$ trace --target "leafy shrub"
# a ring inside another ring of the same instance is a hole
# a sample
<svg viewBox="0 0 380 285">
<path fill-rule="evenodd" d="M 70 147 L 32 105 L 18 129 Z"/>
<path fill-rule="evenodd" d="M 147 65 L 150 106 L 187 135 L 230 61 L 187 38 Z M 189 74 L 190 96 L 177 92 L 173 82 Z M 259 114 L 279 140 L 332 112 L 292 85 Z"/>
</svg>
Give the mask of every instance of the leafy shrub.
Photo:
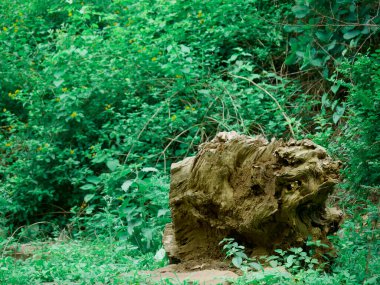
<svg viewBox="0 0 380 285">
<path fill-rule="evenodd" d="M 85 196 L 88 179 L 110 172 L 108 165 L 117 162 L 129 169 L 128 165 L 138 164 L 138 168 L 155 165 L 166 171 L 171 162 L 194 152 L 197 145 L 219 131 L 232 129 L 246 133 L 263 133 L 269 136 L 289 136 L 290 131 L 281 108 L 291 111 L 287 92 L 295 87 L 268 70 L 273 67 L 267 60 L 280 53 L 285 40 L 279 27 L 266 25 L 265 17 L 270 14 L 273 19 L 279 19 L 290 7 L 287 3 L 273 6 L 271 1 L 204 1 L 178 2 L 158 1 L 153 5 L 148 1 L 67 1 L 61 0 L 41 1 L 24 1 L 5 1 L 0 7 L 0 12 L 5 16 L 0 21 L 0 46 L 8 56 L 0 59 L 1 70 L 8 70 L 0 87 L 1 152 L 4 156 L 0 163 L 0 209 L 14 226 L 44 220 L 55 220 L 62 225 L 66 223 L 71 207 L 80 207 Z M 261 90 L 236 76 L 248 77 L 275 97 L 278 104 Z M 297 133 L 300 119 L 290 116 Z"/>
<path fill-rule="evenodd" d="M 371 56 L 362 56 L 352 65 L 346 65 L 342 67 L 342 72 L 346 75 L 347 81 L 342 83 L 347 85 L 350 91 L 348 99 L 348 106 L 350 114 L 344 132 L 344 136 L 340 140 L 345 155 L 343 158 L 347 166 L 343 172 L 349 183 L 346 185 L 352 189 L 361 193 L 363 198 L 365 198 L 370 195 L 374 200 L 380 185 L 380 147 L 379 143 L 380 139 L 380 126 L 378 123 L 380 120 L 380 49 Z"/>
<path fill-rule="evenodd" d="M 379 212 L 376 205 L 363 206 L 359 204 L 348 209 L 347 214 L 351 217 L 342 224 L 337 236 L 331 237 L 337 250 L 337 256 L 332 269 L 334 273 L 339 274 L 345 272 L 346 276 L 350 276 L 350 278 L 354 284 L 377 284 L 380 279 L 379 270 L 380 270 L 379 249 L 379 243 L 380 231 L 378 226 Z"/>
<path fill-rule="evenodd" d="M 142 252 L 156 251 L 161 244 L 163 227 L 170 221 L 170 213 L 168 203 L 168 179 L 152 173 L 158 171 L 153 168 L 144 168 L 138 171 L 132 172 L 120 165 L 111 172 L 102 174 L 99 178 L 91 177 L 88 184 L 84 185 L 84 189 L 87 193 L 81 206 L 75 207 L 71 210 L 75 215 L 72 219 L 68 228 L 71 234 L 78 238 L 96 237 L 109 240 L 111 242 L 115 240 L 124 240 L 134 245 Z"/>
<path fill-rule="evenodd" d="M 293 16 L 293 22 L 283 28 L 292 35 L 290 42 L 291 51 L 286 61 L 287 64 L 292 64 L 299 63 L 301 69 L 318 68 L 323 68 L 324 77 L 328 79 L 329 73 L 328 67 L 332 65 L 338 65 L 346 58 L 354 59 L 357 54 L 366 46 L 376 46 L 376 33 L 378 36 L 380 20 L 378 16 L 378 3 L 367 0 L 360 1 L 348 0 L 321 1 L 311 0 L 298 0 L 292 8 Z"/>
</svg>

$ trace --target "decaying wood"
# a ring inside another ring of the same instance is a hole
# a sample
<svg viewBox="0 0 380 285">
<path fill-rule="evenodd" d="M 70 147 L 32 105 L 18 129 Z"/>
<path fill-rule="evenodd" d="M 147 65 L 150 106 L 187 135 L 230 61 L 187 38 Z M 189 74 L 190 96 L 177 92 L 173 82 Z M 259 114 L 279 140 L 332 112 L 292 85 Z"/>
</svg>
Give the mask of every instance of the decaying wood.
<svg viewBox="0 0 380 285">
<path fill-rule="evenodd" d="M 338 180 L 339 163 L 331 159 L 323 148 L 308 140 L 292 141 L 273 140 L 269 142 L 261 137 L 252 138 L 232 132 L 218 134 L 213 140 L 200 146 L 199 153 L 194 157 L 190 157 L 172 165 L 171 172 L 170 207 L 171 207 L 173 223 L 167 226 L 164 235 L 164 245 L 169 257 L 183 261 L 202 258 L 213 258 L 221 255 L 218 244 L 224 237 L 232 237 L 251 251 L 252 255 L 270 254 L 273 249 L 291 246 L 302 245 L 309 236 L 316 240 L 326 241 L 326 236 L 340 220 L 340 211 L 327 208 L 325 202 Z"/>
</svg>

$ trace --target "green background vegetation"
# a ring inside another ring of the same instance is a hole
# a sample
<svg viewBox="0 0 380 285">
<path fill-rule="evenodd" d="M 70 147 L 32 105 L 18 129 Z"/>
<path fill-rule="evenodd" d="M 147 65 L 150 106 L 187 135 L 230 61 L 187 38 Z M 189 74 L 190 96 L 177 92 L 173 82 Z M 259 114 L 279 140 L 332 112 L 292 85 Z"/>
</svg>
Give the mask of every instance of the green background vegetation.
<svg viewBox="0 0 380 285">
<path fill-rule="evenodd" d="M 380 183 L 380 64 L 379 2 L 367 0 L 300 1 L 238 0 L 177 0 L 93 0 L 73 1 L 55 0 L 3 0 L 0 4 L 0 142 L 0 206 L 1 244 L 0 279 L 6 284 L 76 281 L 84 284 L 128 282 L 138 284 L 138 277 L 119 277 L 123 272 L 160 266 L 166 261 L 153 257 L 160 248 L 163 227 L 170 219 L 168 200 L 170 164 L 196 152 L 197 146 L 219 132 L 233 130 L 246 134 L 282 138 L 309 138 L 327 148 L 332 156 L 343 161 L 342 182 L 330 203 L 338 204 L 345 212 L 345 221 L 337 235 L 331 238 L 337 248 L 329 273 L 301 267 L 294 271 L 295 281 L 280 281 L 301 284 L 376 284 L 380 283 L 378 212 L 377 206 Z M 19 261 L 8 255 L 10 244 L 46 240 L 60 240 L 64 232 L 72 241 L 49 247 L 36 258 Z M 279 284 L 277 278 L 263 277 L 265 281 L 240 280 L 241 284 Z"/>
</svg>

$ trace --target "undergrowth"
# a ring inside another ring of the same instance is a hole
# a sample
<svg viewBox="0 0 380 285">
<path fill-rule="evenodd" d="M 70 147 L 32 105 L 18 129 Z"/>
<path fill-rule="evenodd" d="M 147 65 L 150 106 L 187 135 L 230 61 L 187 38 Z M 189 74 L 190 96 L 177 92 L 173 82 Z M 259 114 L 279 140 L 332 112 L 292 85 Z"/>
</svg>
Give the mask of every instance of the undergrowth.
<svg viewBox="0 0 380 285">
<path fill-rule="evenodd" d="M 247 272 L 234 284 L 379 284 L 379 218 L 378 203 L 380 163 L 380 95 L 379 4 L 374 1 L 335 0 L 331 1 L 209 0 L 174 1 L 124 0 L 46 0 L 3 0 L 0 4 L 0 76 L 0 242 L 2 255 L 0 261 L 0 280 L 2 284 L 38 284 L 45 282 L 92 284 L 145 284 L 141 276 L 125 274 L 162 265 L 166 262 L 161 249 L 162 230 L 170 218 L 168 201 L 170 164 L 196 152 L 198 145 L 208 140 L 217 132 L 234 130 L 244 134 L 299 139 L 308 138 L 325 147 L 333 157 L 342 161 L 342 181 L 332 201 L 340 206 L 346 216 L 337 234 L 331 238 L 336 250 L 327 272 L 317 269 L 324 261 L 316 264 L 309 252 L 290 249 L 268 258 L 288 268 L 292 275 L 263 273 L 259 262 L 250 260 L 237 244 L 227 249 L 233 263 Z M 25 260 L 13 259 L 12 249 L 22 244 L 37 245 L 36 251 Z"/>
</svg>

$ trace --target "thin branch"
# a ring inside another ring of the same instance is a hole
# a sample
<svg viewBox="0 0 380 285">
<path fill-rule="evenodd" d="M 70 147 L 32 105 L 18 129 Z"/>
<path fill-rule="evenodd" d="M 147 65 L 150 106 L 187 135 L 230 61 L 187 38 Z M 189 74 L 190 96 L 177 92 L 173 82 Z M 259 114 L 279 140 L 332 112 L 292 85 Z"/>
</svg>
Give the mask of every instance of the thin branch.
<svg viewBox="0 0 380 285">
<path fill-rule="evenodd" d="M 231 74 L 231 73 L 228 74 L 232 76 L 232 77 L 239 78 L 247 81 L 262 91 L 266 94 L 274 101 L 278 108 L 281 112 L 289 127 L 289 129 L 293 138 L 295 138 L 295 134 L 292 126 L 291 121 L 281 106 L 276 98 L 268 91 L 253 81 L 245 77 Z"/>
</svg>

